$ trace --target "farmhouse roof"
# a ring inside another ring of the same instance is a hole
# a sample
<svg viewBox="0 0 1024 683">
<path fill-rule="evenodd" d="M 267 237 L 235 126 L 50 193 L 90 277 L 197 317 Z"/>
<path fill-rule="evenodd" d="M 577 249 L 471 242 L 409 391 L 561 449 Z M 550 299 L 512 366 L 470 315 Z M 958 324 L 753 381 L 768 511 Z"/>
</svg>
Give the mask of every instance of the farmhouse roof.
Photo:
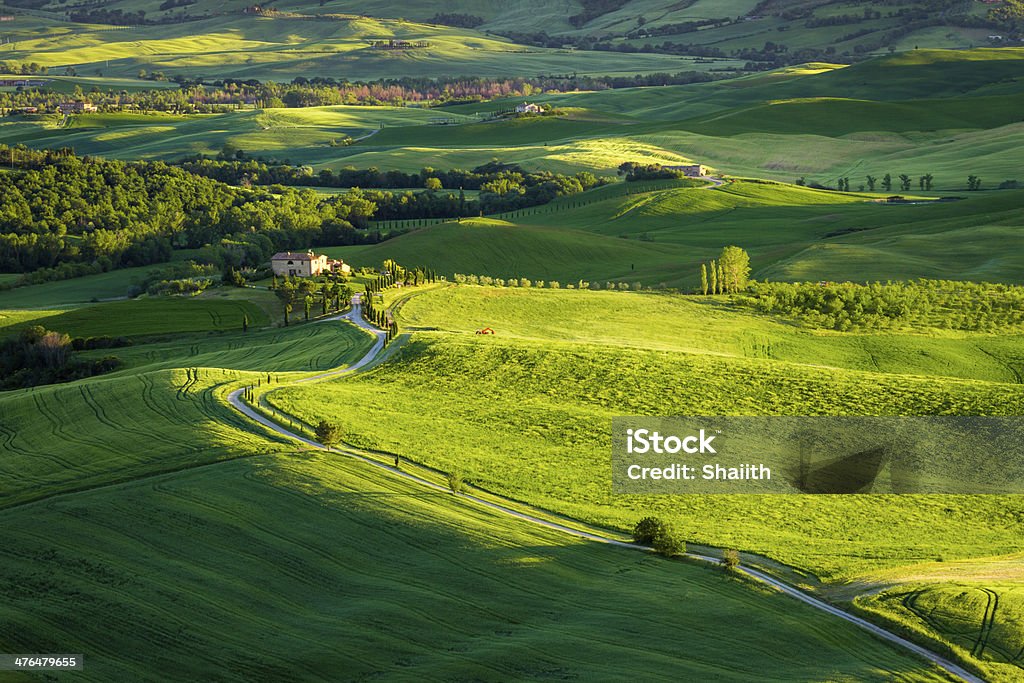
<svg viewBox="0 0 1024 683">
<path fill-rule="evenodd" d="M 278 252 L 272 256 L 272 260 L 299 260 L 306 261 L 315 259 L 319 257 L 311 252 Z"/>
</svg>

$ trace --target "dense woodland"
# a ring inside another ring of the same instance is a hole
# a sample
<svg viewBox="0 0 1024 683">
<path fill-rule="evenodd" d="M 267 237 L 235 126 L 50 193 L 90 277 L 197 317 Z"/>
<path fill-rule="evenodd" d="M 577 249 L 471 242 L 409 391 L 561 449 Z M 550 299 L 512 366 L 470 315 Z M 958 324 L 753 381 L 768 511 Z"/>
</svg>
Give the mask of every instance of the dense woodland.
<svg viewBox="0 0 1024 683">
<path fill-rule="evenodd" d="M 22 272 L 45 268 L 54 269 L 53 279 L 83 274 L 83 268 L 105 270 L 167 261 L 175 248 L 197 248 L 227 240 L 242 242 L 266 239 L 268 249 L 303 248 L 313 245 L 351 244 L 380 238 L 357 232 L 352 223 L 364 225 L 378 207 L 363 197 L 346 195 L 325 198 L 312 191 L 278 187 L 273 190 L 236 188 L 160 162 L 125 162 L 76 157 L 67 153 L 20 150 L 16 152 L 18 170 L 0 174 L 0 271 Z M 0 144 L 0 160 L 14 151 Z"/>
</svg>

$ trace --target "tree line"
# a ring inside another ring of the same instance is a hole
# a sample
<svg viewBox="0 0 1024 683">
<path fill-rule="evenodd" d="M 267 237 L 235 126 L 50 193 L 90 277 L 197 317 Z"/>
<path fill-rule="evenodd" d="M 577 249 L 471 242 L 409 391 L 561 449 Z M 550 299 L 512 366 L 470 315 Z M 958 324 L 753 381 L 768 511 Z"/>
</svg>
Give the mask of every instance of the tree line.
<svg viewBox="0 0 1024 683">
<path fill-rule="evenodd" d="M 894 176 L 889 172 L 880 177 L 868 174 L 864 178 L 864 183 L 859 184 L 858 192 L 874 192 L 878 190 L 885 192 L 891 192 L 894 188 L 894 184 L 898 184 L 898 190 L 906 192 L 912 190 L 915 184 L 920 191 L 930 191 L 934 188 L 935 177 L 931 172 L 915 177 L 905 173 Z M 796 185 L 820 189 L 835 190 L 847 192 L 851 191 L 850 177 L 839 177 L 834 188 L 801 177 L 794 181 Z M 966 187 L 969 191 L 979 191 L 982 187 L 982 180 L 978 175 L 971 174 L 967 176 Z M 1016 179 L 1003 180 L 998 186 L 999 189 L 1017 189 L 1019 184 Z"/>
<path fill-rule="evenodd" d="M 544 171 L 528 172 L 518 165 L 493 160 L 469 170 L 457 169 L 444 170 L 427 167 L 412 173 L 396 170 L 382 171 L 378 168 L 358 169 L 350 166 L 336 170 L 324 169 L 315 175 L 311 168 L 244 158 L 243 152 L 241 158 L 220 160 L 192 157 L 179 163 L 184 170 L 227 183 L 251 186 L 276 184 L 298 186 L 360 188 L 342 197 L 350 206 L 362 198 L 377 205 L 372 217 L 376 220 L 398 220 L 432 218 L 454 218 L 496 213 L 545 204 L 558 197 L 573 195 L 613 182 L 612 178 L 599 177 L 587 171 L 567 175 Z M 379 192 L 367 188 L 424 188 L 428 192 Z M 361 215 L 352 221 L 359 227 L 365 227 L 370 215 Z M 480 196 L 475 199 L 467 198 L 463 190 L 480 190 Z"/>
<path fill-rule="evenodd" d="M 0 341 L 0 391 L 75 380 L 109 372 L 121 367 L 122 362 L 112 355 L 94 361 L 79 359 L 76 351 L 129 345 L 129 341 L 107 338 L 73 339 L 66 334 L 49 330 L 37 325 L 23 329 L 19 334 Z"/>
<path fill-rule="evenodd" d="M 748 286 L 747 295 L 736 299 L 737 303 L 761 312 L 788 316 L 809 326 L 843 331 L 855 329 L 897 329 L 905 327 L 928 327 L 969 331 L 989 331 L 1024 326 L 1024 287 L 1013 285 L 921 279 L 915 281 L 862 284 L 821 282 L 789 283 L 753 283 Z"/>
<path fill-rule="evenodd" d="M 140 79 L 178 82 L 179 88 L 157 88 L 135 91 L 94 86 L 88 91 L 76 90 L 71 98 L 86 99 L 103 111 L 156 111 L 182 113 L 223 113 L 245 106 L 264 108 L 297 108 L 338 105 L 383 106 L 424 106 L 437 107 L 515 97 L 531 97 L 539 94 L 649 86 L 680 85 L 714 80 L 716 76 L 701 72 L 639 74 L 632 76 L 588 76 L 573 74 L 508 78 L 462 77 L 422 78 L 408 77 L 370 81 L 349 81 L 345 79 L 297 77 L 291 82 L 228 79 L 208 80 L 141 70 L 137 73 Z M 56 111 L 57 105 L 67 100 L 69 95 L 44 87 L 21 87 L 16 91 L 0 93 L 0 111 L 33 106 L 43 111 Z M 45 74 L 48 68 L 35 63 L 0 67 L 0 73 Z M 73 67 L 66 67 L 63 75 L 77 75 Z"/>
</svg>

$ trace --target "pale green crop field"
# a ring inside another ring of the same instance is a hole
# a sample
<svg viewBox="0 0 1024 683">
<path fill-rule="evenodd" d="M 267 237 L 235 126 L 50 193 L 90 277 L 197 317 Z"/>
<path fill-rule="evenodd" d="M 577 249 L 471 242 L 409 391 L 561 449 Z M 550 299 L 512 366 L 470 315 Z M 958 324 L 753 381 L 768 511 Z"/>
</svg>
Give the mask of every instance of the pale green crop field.
<svg viewBox="0 0 1024 683">
<path fill-rule="evenodd" d="M 35 62 L 57 71 L 72 64 L 83 75 L 101 71 L 104 77 L 133 78 L 140 68 L 175 75 L 291 80 L 294 76 L 335 75 L 340 72 L 357 73 L 363 79 L 408 76 L 435 77 L 449 75 L 511 76 L 526 73 L 561 73 L 567 52 L 556 49 L 530 47 L 471 30 L 389 19 L 339 15 L 315 20 L 284 17 L 243 16 L 239 7 L 234 12 L 189 22 L 137 27 L 114 31 L 104 27 L 34 20 L 34 26 L 16 26 L 13 41 L 3 58 L 10 62 Z M 693 58 L 659 54 L 629 55 L 583 51 L 572 54 L 579 74 L 628 74 L 686 70 L 695 68 Z M 430 47 L 408 51 L 371 49 L 368 40 L 429 40 Z"/>
</svg>

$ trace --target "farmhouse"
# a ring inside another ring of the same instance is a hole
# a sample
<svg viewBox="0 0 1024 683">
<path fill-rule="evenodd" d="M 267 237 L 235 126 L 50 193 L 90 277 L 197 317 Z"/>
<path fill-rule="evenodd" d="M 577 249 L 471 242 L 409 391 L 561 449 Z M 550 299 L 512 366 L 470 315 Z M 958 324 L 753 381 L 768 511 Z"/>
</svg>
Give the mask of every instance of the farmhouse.
<svg viewBox="0 0 1024 683">
<path fill-rule="evenodd" d="M 542 109 L 538 104 L 524 102 L 524 103 L 515 107 L 515 111 L 517 114 L 528 113 L 532 113 L 534 114 L 542 112 Z"/>
<path fill-rule="evenodd" d="M 700 164 L 694 164 L 690 165 L 684 165 L 666 166 L 665 168 L 679 171 L 688 177 L 702 177 L 707 175 L 707 168 Z"/>
<path fill-rule="evenodd" d="M 281 252 L 274 254 L 271 260 L 272 270 L 275 275 L 303 277 L 314 277 L 327 272 L 333 272 L 346 274 L 351 272 L 351 266 L 338 259 L 330 259 L 324 254 L 315 254 L 311 250 L 305 253 L 297 252 Z"/>
<path fill-rule="evenodd" d="M 66 102 L 58 104 L 58 109 L 62 114 L 66 115 L 74 113 L 90 113 L 98 111 L 98 107 L 95 105 L 85 101 L 76 101 L 72 102 Z"/>
</svg>

